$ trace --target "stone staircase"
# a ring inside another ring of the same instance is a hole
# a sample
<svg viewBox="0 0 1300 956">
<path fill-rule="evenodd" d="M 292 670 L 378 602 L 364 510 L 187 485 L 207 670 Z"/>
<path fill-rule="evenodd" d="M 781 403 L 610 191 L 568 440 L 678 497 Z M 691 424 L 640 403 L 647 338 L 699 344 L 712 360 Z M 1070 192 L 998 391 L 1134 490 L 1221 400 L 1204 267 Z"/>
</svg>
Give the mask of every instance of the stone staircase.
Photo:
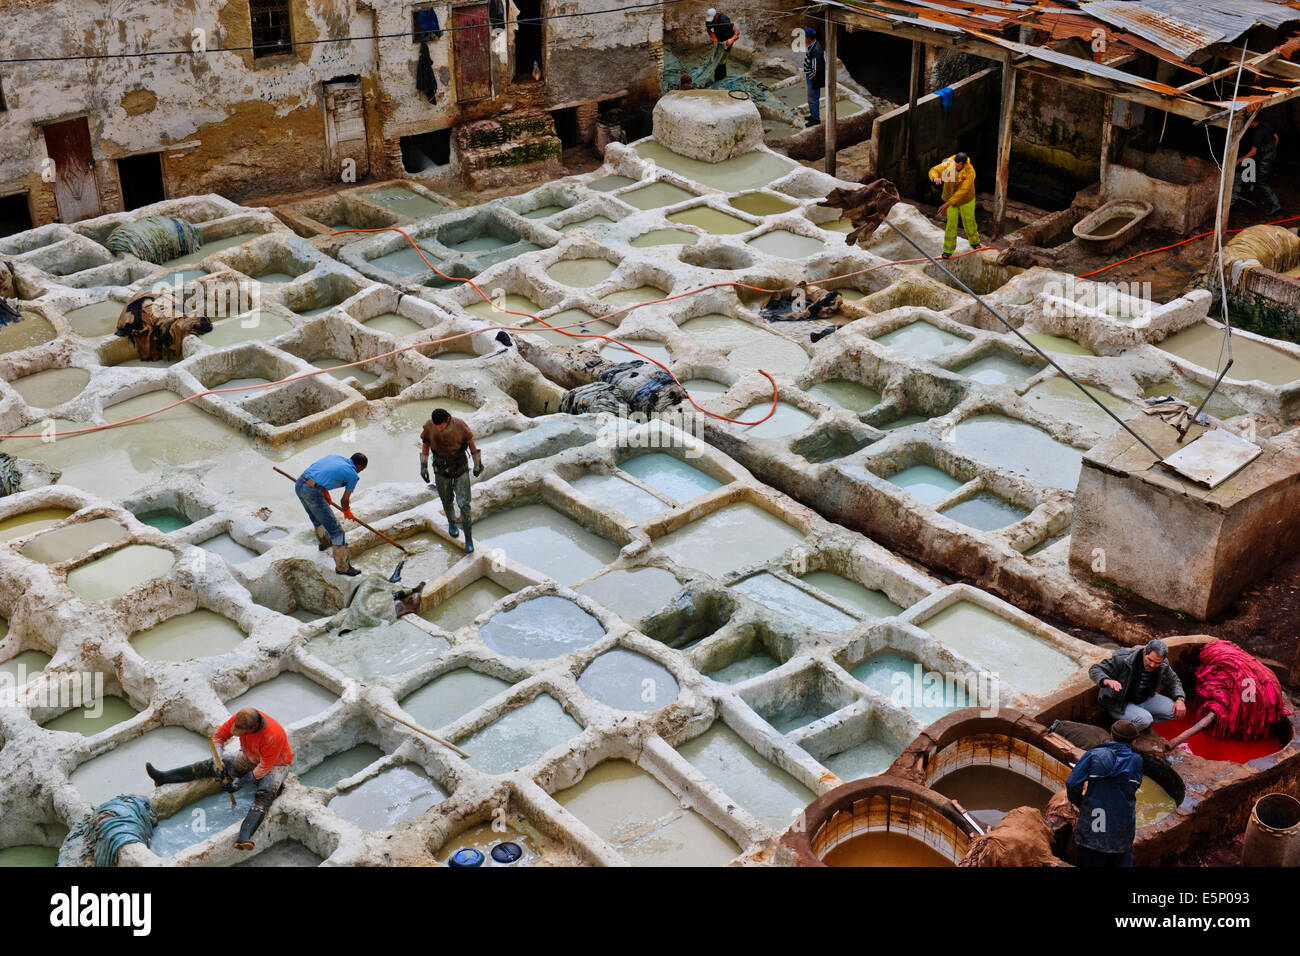
<svg viewBox="0 0 1300 956">
<path fill-rule="evenodd" d="M 454 152 L 461 177 L 467 187 L 477 189 L 491 189 L 528 182 L 541 182 L 564 176 L 564 169 L 560 159 L 562 146 L 555 129 L 553 117 L 547 111 L 509 113 L 496 118 L 473 122 L 456 128 L 453 133 Z"/>
</svg>

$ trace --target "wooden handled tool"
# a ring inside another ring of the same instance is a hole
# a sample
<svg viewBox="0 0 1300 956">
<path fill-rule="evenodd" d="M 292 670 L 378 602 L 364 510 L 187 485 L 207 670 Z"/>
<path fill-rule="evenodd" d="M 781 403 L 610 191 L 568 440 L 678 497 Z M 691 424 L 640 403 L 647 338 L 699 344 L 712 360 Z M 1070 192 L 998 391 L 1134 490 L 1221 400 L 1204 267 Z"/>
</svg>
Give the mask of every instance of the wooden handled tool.
<svg viewBox="0 0 1300 956">
<path fill-rule="evenodd" d="M 410 555 L 410 551 L 396 541 L 360 519 L 355 519 L 357 524 L 370 531 L 388 543 L 399 549 L 405 554 Z M 285 471 L 273 466 L 273 470 L 296 483 L 298 479 L 294 476 Z M 343 509 L 337 504 L 330 500 L 331 506 L 342 513 Z"/>
</svg>

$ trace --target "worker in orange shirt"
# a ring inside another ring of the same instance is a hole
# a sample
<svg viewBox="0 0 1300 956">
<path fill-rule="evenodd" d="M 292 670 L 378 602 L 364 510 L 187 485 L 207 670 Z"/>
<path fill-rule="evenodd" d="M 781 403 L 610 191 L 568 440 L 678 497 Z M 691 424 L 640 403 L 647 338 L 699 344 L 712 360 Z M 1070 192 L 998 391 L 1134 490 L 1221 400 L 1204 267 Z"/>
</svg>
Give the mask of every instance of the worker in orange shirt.
<svg viewBox="0 0 1300 956">
<path fill-rule="evenodd" d="M 256 791 L 252 805 L 242 824 L 235 845 L 236 849 L 253 850 L 252 837 L 282 787 L 294 757 L 286 732 L 278 722 L 252 707 L 241 710 L 226 720 L 211 738 L 218 752 L 234 735 L 240 738 L 241 753 L 236 757 L 222 757 L 223 768 L 218 768 L 214 759 L 206 759 L 190 765 L 170 770 L 158 770 L 148 763 L 145 769 L 156 785 L 186 782 L 198 779 L 225 777 L 220 789 L 231 793 L 251 783 L 256 783 Z"/>
<path fill-rule="evenodd" d="M 933 184 L 942 188 L 942 203 L 936 215 L 946 216 L 946 224 L 942 258 L 948 259 L 955 252 L 959 217 L 973 251 L 981 247 L 976 218 L 975 170 L 966 153 L 958 152 L 930 169 L 929 178 Z"/>
</svg>

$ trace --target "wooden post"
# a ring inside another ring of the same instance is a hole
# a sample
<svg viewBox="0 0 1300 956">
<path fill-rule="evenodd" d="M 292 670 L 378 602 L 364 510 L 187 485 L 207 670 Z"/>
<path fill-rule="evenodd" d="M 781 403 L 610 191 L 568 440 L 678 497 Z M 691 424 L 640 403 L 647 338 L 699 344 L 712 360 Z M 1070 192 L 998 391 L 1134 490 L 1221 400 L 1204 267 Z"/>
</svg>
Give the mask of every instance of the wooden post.
<svg viewBox="0 0 1300 956">
<path fill-rule="evenodd" d="M 1009 163 L 1012 145 L 1012 125 L 1015 88 L 1015 70 L 1008 55 L 1004 60 L 1003 67 L 1001 101 L 998 132 L 998 147 L 995 186 L 994 216 L 993 228 L 994 238 L 1001 237 L 1005 216 L 1009 174 Z"/>
<path fill-rule="evenodd" d="M 1099 202 L 1105 202 L 1109 167 L 1111 163 L 1111 154 L 1113 146 L 1113 133 L 1114 127 L 1112 121 L 1114 109 L 1114 97 L 1106 96 L 1103 101 L 1102 120 L 1100 143 L 1099 192 Z"/>
<path fill-rule="evenodd" d="M 825 129 L 826 173 L 835 177 L 837 169 L 837 116 L 836 112 L 837 50 L 837 33 L 828 7 L 824 21 L 825 25 L 826 47 L 825 51 L 827 72 L 826 81 L 826 109 L 823 121 Z"/>
<path fill-rule="evenodd" d="M 911 43 L 911 64 L 907 121 L 905 128 L 905 146 L 904 153 L 905 161 L 910 170 L 915 161 L 915 114 L 917 102 L 920 96 L 922 67 L 924 46 L 920 41 L 914 40 Z"/>
<path fill-rule="evenodd" d="M 1223 161 L 1222 185 L 1216 212 L 1215 232 L 1216 240 L 1216 254 L 1220 254 L 1228 225 L 1232 190 L 1234 184 L 1239 154 L 1239 147 L 1248 126 L 1249 117 L 1244 115 L 1234 115 L 1230 120 L 1230 127 L 1227 131 Z"/>
</svg>

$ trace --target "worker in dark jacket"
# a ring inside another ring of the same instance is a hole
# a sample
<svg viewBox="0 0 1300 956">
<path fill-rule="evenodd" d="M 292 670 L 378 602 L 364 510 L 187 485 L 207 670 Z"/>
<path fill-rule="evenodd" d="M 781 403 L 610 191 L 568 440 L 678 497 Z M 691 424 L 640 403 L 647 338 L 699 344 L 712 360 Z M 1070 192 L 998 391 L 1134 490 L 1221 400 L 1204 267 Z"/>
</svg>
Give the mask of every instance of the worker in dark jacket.
<svg viewBox="0 0 1300 956">
<path fill-rule="evenodd" d="M 804 30 L 807 45 L 803 65 L 810 117 L 808 125 L 813 127 L 821 122 L 820 113 L 821 91 L 825 85 L 825 56 L 824 49 L 815 29 L 809 27 Z"/>
<path fill-rule="evenodd" d="M 727 52 L 723 56 L 715 70 L 715 83 L 727 77 L 726 59 L 730 49 L 738 38 L 738 32 L 734 27 L 729 17 L 711 7 L 706 13 L 706 29 L 710 37 L 715 44 L 724 44 Z"/>
<path fill-rule="evenodd" d="M 1130 721 L 1142 732 L 1154 722 L 1182 718 L 1186 713 L 1185 693 L 1177 675 L 1167 661 L 1167 648 L 1163 640 L 1151 640 L 1145 647 L 1118 650 L 1108 659 L 1093 665 L 1089 670 L 1089 676 L 1099 686 L 1098 705 L 1113 717 Z"/>
<path fill-rule="evenodd" d="M 1267 203 L 1264 215 L 1273 215 L 1281 210 L 1280 201 L 1268 181 L 1278 153 L 1279 137 L 1272 125 L 1262 121 L 1256 115 L 1243 142 L 1249 142 L 1249 149 L 1240 156 L 1230 200 L 1236 203 L 1244 186 L 1249 189 L 1257 187 Z"/>
<path fill-rule="evenodd" d="M 1141 731 L 1130 721 L 1120 719 L 1111 726 L 1111 740 L 1087 751 L 1075 766 L 1066 780 L 1067 798 L 1080 809 L 1075 831 L 1077 863 L 1080 867 L 1131 867 L 1136 823 L 1135 799 L 1143 778 L 1143 761 L 1131 746 Z"/>
</svg>

